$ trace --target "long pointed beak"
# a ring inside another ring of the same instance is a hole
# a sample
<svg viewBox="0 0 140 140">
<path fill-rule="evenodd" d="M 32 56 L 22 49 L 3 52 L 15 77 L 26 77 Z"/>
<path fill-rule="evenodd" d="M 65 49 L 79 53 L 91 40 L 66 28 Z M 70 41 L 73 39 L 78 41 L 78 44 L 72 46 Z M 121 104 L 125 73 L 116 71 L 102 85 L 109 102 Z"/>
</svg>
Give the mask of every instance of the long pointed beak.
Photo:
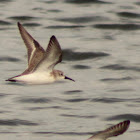
<svg viewBox="0 0 140 140">
<path fill-rule="evenodd" d="M 65 77 L 64 79 L 67 79 L 73 81 L 74 82 L 76 81 L 66 76 Z"/>
</svg>

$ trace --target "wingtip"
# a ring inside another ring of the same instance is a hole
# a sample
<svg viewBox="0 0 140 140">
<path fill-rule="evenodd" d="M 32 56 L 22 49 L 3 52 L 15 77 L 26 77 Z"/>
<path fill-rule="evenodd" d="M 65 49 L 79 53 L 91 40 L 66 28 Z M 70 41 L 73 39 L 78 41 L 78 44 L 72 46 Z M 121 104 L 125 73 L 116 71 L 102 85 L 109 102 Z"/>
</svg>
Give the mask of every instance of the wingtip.
<svg viewBox="0 0 140 140">
<path fill-rule="evenodd" d="M 50 39 L 52 39 L 50 40 L 56 39 L 55 35 L 52 35 Z"/>
<path fill-rule="evenodd" d="M 122 122 L 121 122 L 116 126 L 118 126 L 127 127 L 125 128 L 129 127 L 130 123 L 130 120 L 126 120 Z"/>
<path fill-rule="evenodd" d="M 114 130 L 114 133 L 116 130 L 116 134 L 113 136 L 117 136 L 122 134 L 128 130 L 126 129 L 128 129 L 130 124 L 130 120 L 126 120 L 124 121 L 119 123 L 115 125 L 110 128 L 109 127 L 106 131 L 110 130 Z"/>
<path fill-rule="evenodd" d="M 17 22 L 18 27 L 21 26 L 20 22 Z"/>
<path fill-rule="evenodd" d="M 119 128 L 119 126 L 123 128 L 123 130 L 121 134 L 122 134 L 128 129 L 130 124 L 130 120 L 126 120 L 124 121 L 119 123 L 118 126 Z"/>
<path fill-rule="evenodd" d="M 23 28 L 21 23 L 19 22 L 17 22 L 17 26 L 18 26 L 20 33 L 22 29 Z"/>
<path fill-rule="evenodd" d="M 130 120 L 126 120 L 121 123 L 127 123 L 125 124 L 130 125 Z"/>
<path fill-rule="evenodd" d="M 61 49 L 60 45 L 56 37 L 54 36 L 56 35 L 52 35 L 49 42 L 48 46 L 50 46 L 52 43 L 54 45 L 55 43 L 55 46 L 59 47 Z"/>
</svg>

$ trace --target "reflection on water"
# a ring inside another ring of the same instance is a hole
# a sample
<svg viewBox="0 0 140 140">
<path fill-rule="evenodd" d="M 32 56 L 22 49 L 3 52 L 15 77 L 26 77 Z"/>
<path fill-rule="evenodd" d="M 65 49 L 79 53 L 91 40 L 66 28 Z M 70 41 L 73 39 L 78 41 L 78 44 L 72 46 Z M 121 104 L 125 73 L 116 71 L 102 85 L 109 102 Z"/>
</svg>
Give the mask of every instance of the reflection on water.
<svg viewBox="0 0 140 140">
<path fill-rule="evenodd" d="M 140 14 L 128 12 L 119 12 L 117 13 L 119 17 L 120 16 L 130 18 L 140 18 Z"/>
<path fill-rule="evenodd" d="M 75 29 L 79 28 L 83 28 L 85 26 L 79 25 L 69 25 L 71 26 L 67 25 L 68 26 L 64 25 L 58 25 L 54 26 L 49 26 L 45 28 L 54 29 L 54 30 L 57 29 L 74 29 L 77 28 Z"/>
<path fill-rule="evenodd" d="M 140 115 L 138 114 L 121 114 L 123 115 L 119 115 L 106 118 L 106 120 L 114 120 L 127 119 L 131 120 L 135 122 L 140 122 Z"/>
<path fill-rule="evenodd" d="M 72 67 L 75 69 L 81 69 L 79 70 L 86 69 L 90 69 L 90 67 L 85 65 L 76 65 Z"/>
<path fill-rule="evenodd" d="M 50 100 L 46 98 L 31 98 L 27 97 L 27 98 L 20 99 L 19 102 L 24 103 L 48 103 L 52 100 Z"/>
<path fill-rule="evenodd" d="M 6 56 L 8 57 L 4 56 L 6 57 L 0 57 L 0 61 L 4 61 L 13 62 L 19 62 L 20 60 L 20 59 L 12 57 Z"/>
<path fill-rule="evenodd" d="M 9 25 L 12 23 L 6 21 L 0 20 L 0 24 L 1 26 L 4 25 L 2 26 Z"/>
<path fill-rule="evenodd" d="M 112 64 L 114 65 L 109 65 L 101 67 L 102 69 L 106 69 L 117 70 L 127 70 L 140 71 L 140 67 L 128 66 L 124 66 L 126 65 L 122 66 L 118 64 Z"/>
<path fill-rule="evenodd" d="M 97 24 L 93 26 L 94 28 L 107 29 L 116 30 L 114 29 L 119 30 L 128 30 L 126 31 L 132 30 L 136 30 L 140 29 L 140 25 L 138 24 Z"/>
<path fill-rule="evenodd" d="M 1 77 L 0 96 L 0 137 L 5 140 L 11 139 L 15 140 L 19 139 L 42 140 L 50 139 L 51 140 L 63 140 L 86 139 L 99 130 L 108 126 L 127 119 L 131 119 L 131 124 L 129 130 L 123 135 L 116 139 L 138 140 L 140 136 L 139 130 L 140 116 L 140 111 L 139 107 L 140 99 L 139 95 L 140 91 L 139 87 L 140 79 L 139 73 L 140 71 L 140 64 L 139 60 L 140 56 L 140 43 L 139 39 L 140 35 L 140 17 L 139 10 L 140 2 L 137 0 L 134 1 L 128 0 L 124 2 L 120 0 L 116 1 L 94 0 L 63 0 L 59 1 L 53 0 L 34 1 L 0 0 L 1 15 L 0 24 L 1 43 L 0 52 L 0 73 Z M 63 82 L 45 85 L 28 85 L 6 82 L 7 78 L 20 73 L 26 68 L 26 48 L 20 36 L 17 26 L 18 21 L 22 23 L 26 28 L 41 44 L 44 42 L 44 48 L 46 48 L 49 37 L 56 34 L 63 50 L 63 62 L 57 66 L 63 71 L 76 80 L 76 82 L 63 81 Z"/>
<path fill-rule="evenodd" d="M 85 23 L 95 21 L 102 21 L 106 19 L 104 17 L 96 16 L 90 16 L 88 17 L 82 17 L 68 18 L 61 18 L 56 20 L 59 21 L 72 23 Z"/>
<path fill-rule="evenodd" d="M 37 19 L 37 18 L 29 16 L 12 16 L 14 17 L 9 17 L 9 19 L 12 19 L 18 21 L 28 21 L 34 19 L 34 20 Z"/>
<path fill-rule="evenodd" d="M 110 55 L 109 54 L 102 52 L 75 52 L 69 49 L 65 50 L 63 50 L 63 59 L 69 61 L 76 61 L 90 59 L 98 57 L 102 57 Z"/>
<path fill-rule="evenodd" d="M 13 126 L 25 125 L 30 126 L 35 126 L 39 124 L 35 123 L 29 121 L 16 119 L 11 119 L 13 120 L 0 120 L 0 125 L 4 125 Z"/>
<path fill-rule="evenodd" d="M 66 2 L 76 4 L 85 4 L 89 3 L 98 4 L 103 4 L 108 3 L 109 4 L 111 2 L 107 2 L 99 0 L 85 0 L 87 1 L 83 0 L 65 0 Z"/>
</svg>

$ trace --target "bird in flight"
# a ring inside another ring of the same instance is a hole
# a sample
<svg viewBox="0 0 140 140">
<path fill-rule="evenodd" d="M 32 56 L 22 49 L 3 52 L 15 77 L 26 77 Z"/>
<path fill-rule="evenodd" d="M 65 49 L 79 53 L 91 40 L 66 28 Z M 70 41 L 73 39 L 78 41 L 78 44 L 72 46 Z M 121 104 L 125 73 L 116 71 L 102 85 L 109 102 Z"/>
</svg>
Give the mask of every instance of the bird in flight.
<svg viewBox="0 0 140 140">
<path fill-rule="evenodd" d="M 60 80 L 64 79 L 68 79 L 74 81 L 74 80 L 64 75 L 62 71 L 58 70 L 54 70 L 55 65 L 61 62 L 62 60 L 62 51 L 59 43 L 56 37 L 53 35 L 50 39 L 48 46 L 46 50 L 44 50 L 41 46 L 26 30 L 19 22 L 17 24 L 22 38 L 25 44 L 27 49 L 28 59 L 28 66 L 26 70 L 21 74 L 8 79 L 8 80 L 5 81 L 18 82 L 20 82 L 30 84 L 40 84 L 51 83 Z"/>
</svg>

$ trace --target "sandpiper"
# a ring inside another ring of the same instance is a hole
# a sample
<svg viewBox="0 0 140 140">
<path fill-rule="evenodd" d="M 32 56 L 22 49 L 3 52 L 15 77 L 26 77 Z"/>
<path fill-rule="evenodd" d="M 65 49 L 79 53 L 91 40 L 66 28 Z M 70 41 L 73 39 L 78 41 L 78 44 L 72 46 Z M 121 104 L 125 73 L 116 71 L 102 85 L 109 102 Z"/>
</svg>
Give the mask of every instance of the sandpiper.
<svg viewBox="0 0 140 140">
<path fill-rule="evenodd" d="M 106 140 L 107 138 L 117 136 L 123 134 L 128 128 L 130 124 L 130 121 L 128 120 L 121 122 L 120 123 L 113 126 L 104 130 L 99 132 L 88 139 L 89 140 Z"/>
<path fill-rule="evenodd" d="M 42 48 L 40 44 L 28 33 L 22 25 L 18 22 L 17 24 L 22 38 L 25 44 L 27 49 L 28 59 L 28 68 L 21 74 L 8 79 L 8 80 L 5 81 L 20 82 L 21 82 L 29 84 L 41 84 L 50 83 L 54 82 L 58 80 L 67 79 L 74 81 L 74 80 L 64 75 L 62 71 L 56 70 L 54 70 L 55 65 L 61 62 L 62 60 L 62 51 L 60 45 L 58 41 L 54 35 L 51 37 L 47 48 L 46 51 Z"/>
</svg>

